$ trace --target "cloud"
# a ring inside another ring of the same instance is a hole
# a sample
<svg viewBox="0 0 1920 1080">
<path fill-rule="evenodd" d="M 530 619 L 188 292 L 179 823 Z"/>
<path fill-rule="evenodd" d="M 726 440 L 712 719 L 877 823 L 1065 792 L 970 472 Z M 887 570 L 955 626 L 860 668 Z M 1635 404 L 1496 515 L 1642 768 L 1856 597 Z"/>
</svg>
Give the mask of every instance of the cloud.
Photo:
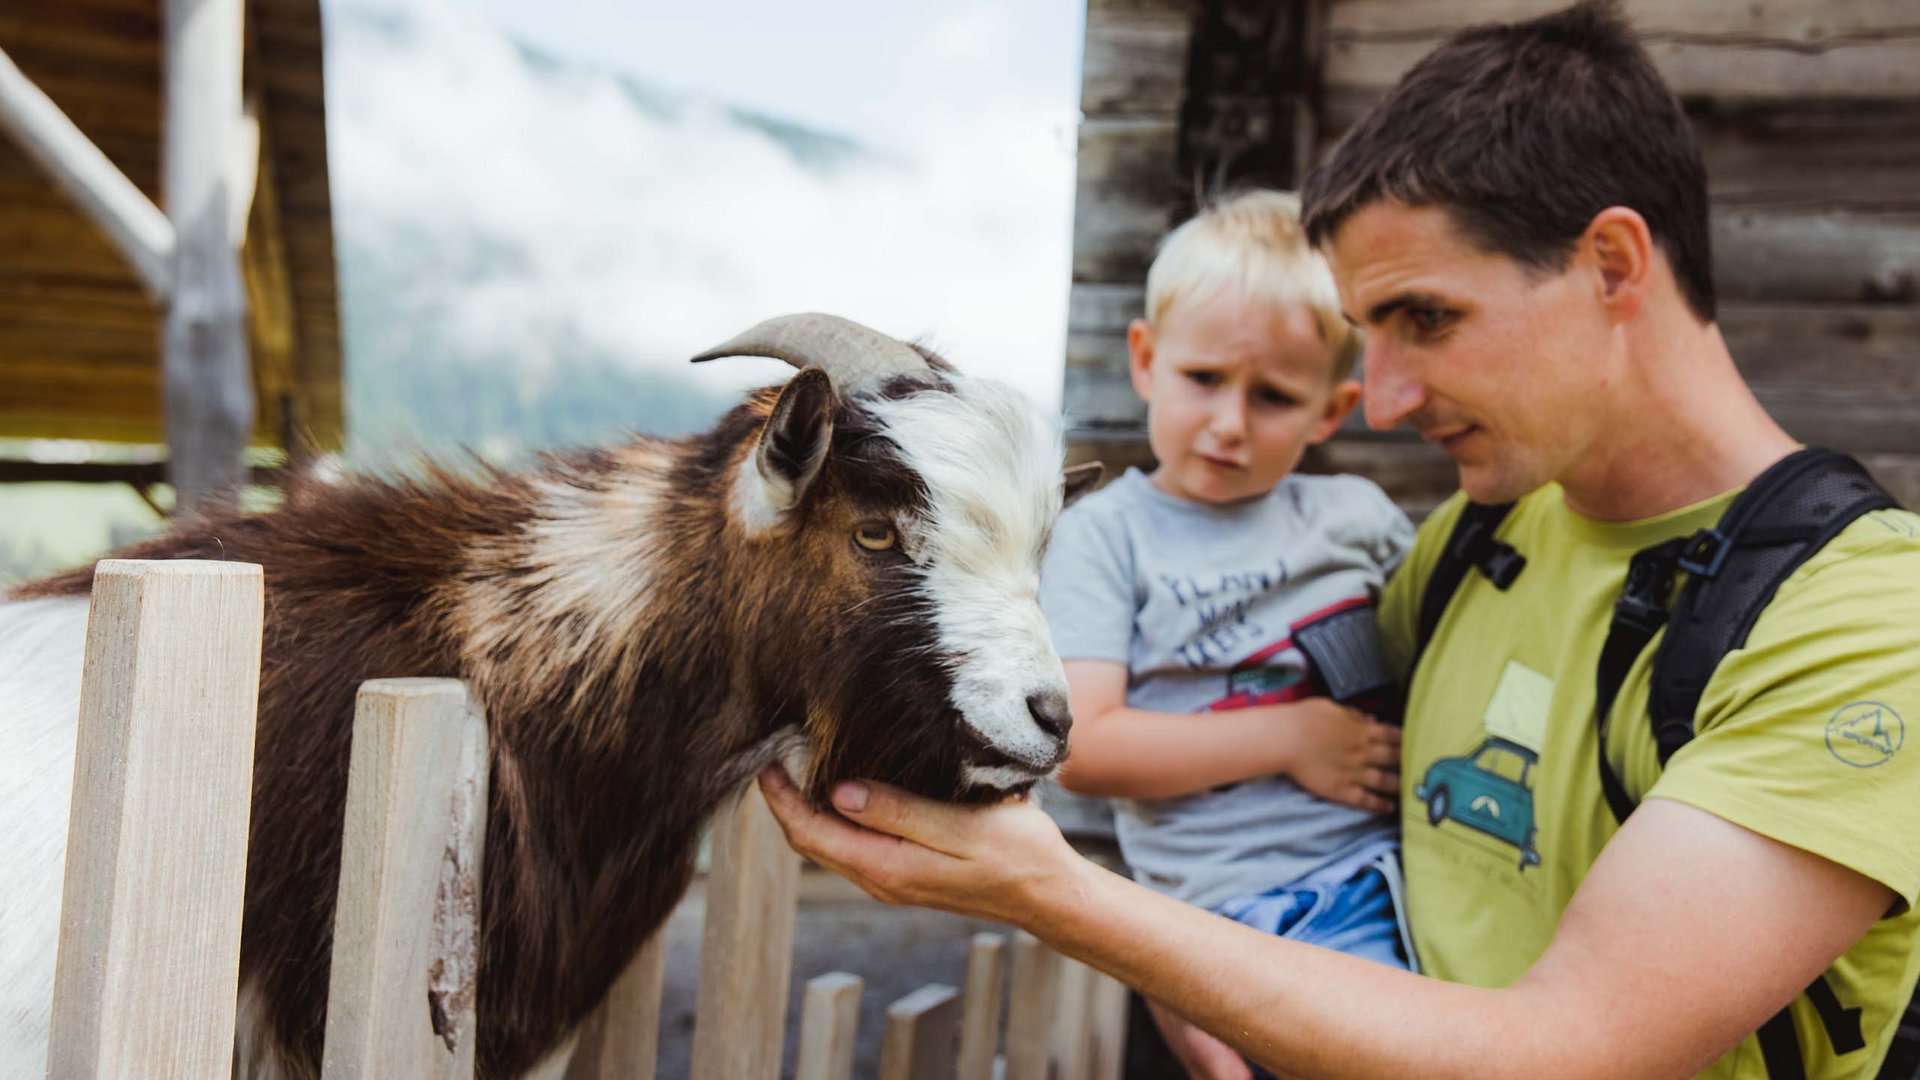
<svg viewBox="0 0 1920 1080">
<path fill-rule="evenodd" d="M 557 342 L 579 344 L 642 364 L 672 364 L 761 318 L 798 309 L 831 311 L 937 345 L 966 370 L 1007 379 L 1049 406 L 1057 406 L 1069 275 L 1073 111 L 1013 78 L 996 79 L 990 60 L 1008 25 L 1004 10 L 987 3 L 959 10 L 931 28 L 922 47 L 896 59 L 924 86 L 971 78 L 965 94 L 907 96 L 878 108 L 916 111 L 909 136 L 823 161 L 794 151 L 806 132 L 771 133 L 723 101 L 661 92 L 603 69 L 533 56 L 473 11 L 444 0 L 408 0 L 383 16 L 348 6 L 329 10 L 329 100 L 336 227 L 396 264 L 420 263 L 399 287 L 435 293 L 415 307 L 444 322 L 438 329 L 485 355 L 522 357 L 534 372 L 549 364 Z M 751 377 L 738 367 L 705 377 L 735 382 Z"/>
</svg>

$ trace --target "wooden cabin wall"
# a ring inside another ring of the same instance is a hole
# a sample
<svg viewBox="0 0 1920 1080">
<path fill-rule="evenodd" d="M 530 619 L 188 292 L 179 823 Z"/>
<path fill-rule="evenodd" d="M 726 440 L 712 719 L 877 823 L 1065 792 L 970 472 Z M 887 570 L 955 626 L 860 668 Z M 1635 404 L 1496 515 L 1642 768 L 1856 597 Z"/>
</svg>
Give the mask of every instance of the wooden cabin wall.
<svg viewBox="0 0 1920 1080">
<path fill-rule="evenodd" d="M 1920 36 L 1913 0 L 1779 0 L 1734 4 L 1718 0 L 1628 0 L 1623 7 L 1695 123 L 1708 169 L 1722 327 L 1737 361 L 1767 407 L 1797 437 L 1859 453 L 1907 505 L 1920 507 Z M 1556 0 L 1322 0 L 1295 12 L 1305 45 L 1288 55 L 1283 34 L 1262 34 L 1237 3 L 1090 0 L 1065 405 L 1074 454 L 1115 464 L 1146 461 L 1141 409 L 1125 381 L 1124 326 L 1141 308 L 1141 285 L 1157 234 L 1191 213 L 1196 187 L 1222 180 L 1297 186 L 1301 173 L 1285 168 L 1285 146 L 1305 146 L 1300 163 L 1316 162 L 1412 63 L 1455 30 L 1477 22 L 1523 18 L 1563 6 Z M 1372 434 L 1355 425 L 1310 459 L 1309 468 L 1357 471 L 1372 476 L 1416 515 L 1428 510 L 1454 486 L 1449 462 L 1406 434 Z M 1266 155 L 1242 153 L 1222 171 L 1195 153 L 1196 98 L 1219 97 L 1221 55 L 1262 58 L 1278 113 L 1241 112 L 1266 130 L 1241 130 L 1241 143 L 1264 143 Z"/>
</svg>

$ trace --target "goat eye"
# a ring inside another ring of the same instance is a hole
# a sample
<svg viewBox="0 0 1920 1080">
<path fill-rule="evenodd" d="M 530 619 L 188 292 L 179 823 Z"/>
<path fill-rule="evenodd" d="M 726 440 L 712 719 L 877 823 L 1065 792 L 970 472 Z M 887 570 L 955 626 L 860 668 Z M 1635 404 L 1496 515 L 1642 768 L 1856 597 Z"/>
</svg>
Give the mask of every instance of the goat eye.
<svg viewBox="0 0 1920 1080">
<path fill-rule="evenodd" d="M 889 525 L 879 524 L 862 524 L 853 531 L 853 538 L 858 546 L 868 551 L 876 552 L 889 550 L 895 547 L 898 541 L 897 531 Z"/>
</svg>

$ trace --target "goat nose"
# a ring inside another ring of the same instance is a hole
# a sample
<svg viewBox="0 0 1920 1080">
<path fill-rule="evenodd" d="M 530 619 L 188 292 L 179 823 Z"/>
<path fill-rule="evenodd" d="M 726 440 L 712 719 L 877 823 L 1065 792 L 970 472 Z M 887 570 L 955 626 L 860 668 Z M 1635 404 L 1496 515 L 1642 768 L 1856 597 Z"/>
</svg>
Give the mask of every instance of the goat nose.
<svg viewBox="0 0 1920 1080">
<path fill-rule="evenodd" d="M 1059 740 L 1064 742 L 1072 725 L 1072 718 L 1067 698 L 1059 692 L 1051 690 L 1027 695 L 1026 702 L 1031 716 L 1042 731 Z"/>
</svg>

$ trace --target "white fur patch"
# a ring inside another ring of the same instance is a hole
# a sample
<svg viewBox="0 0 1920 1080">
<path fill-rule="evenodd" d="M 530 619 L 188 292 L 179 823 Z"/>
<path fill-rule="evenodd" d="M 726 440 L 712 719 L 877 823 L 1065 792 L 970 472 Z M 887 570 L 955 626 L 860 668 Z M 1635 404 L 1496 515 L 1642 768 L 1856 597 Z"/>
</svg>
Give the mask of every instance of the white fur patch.
<svg viewBox="0 0 1920 1080">
<path fill-rule="evenodd" d="M 0 603 L 0 854 L 0 992 L 0 1077 L 43 1076 L 53 988 L 88 599 L 80 597 Z"/>
<path fill-rule="evenodd" d="M 1040 563 L 1049 529 L 1061 509 L 1062 443 L 1057 421 L 1008 386 L 993 381 L 955 377 L 953 393 L 926 392 L 899 399 L 867 402 L 906 462 L 927 484 L 930 508 L 910 552 L 924 567 L 940 649 L 953 665 L 952 703 L 975 733 L 1008 756 L 1038 764 L 1052 759 L 1057 742 L 1034 722 L 1027 705 L 1028 695 L 1051 692 L 1066 695 L 1066 680 L 1038 602 Z"/>
</svg>

